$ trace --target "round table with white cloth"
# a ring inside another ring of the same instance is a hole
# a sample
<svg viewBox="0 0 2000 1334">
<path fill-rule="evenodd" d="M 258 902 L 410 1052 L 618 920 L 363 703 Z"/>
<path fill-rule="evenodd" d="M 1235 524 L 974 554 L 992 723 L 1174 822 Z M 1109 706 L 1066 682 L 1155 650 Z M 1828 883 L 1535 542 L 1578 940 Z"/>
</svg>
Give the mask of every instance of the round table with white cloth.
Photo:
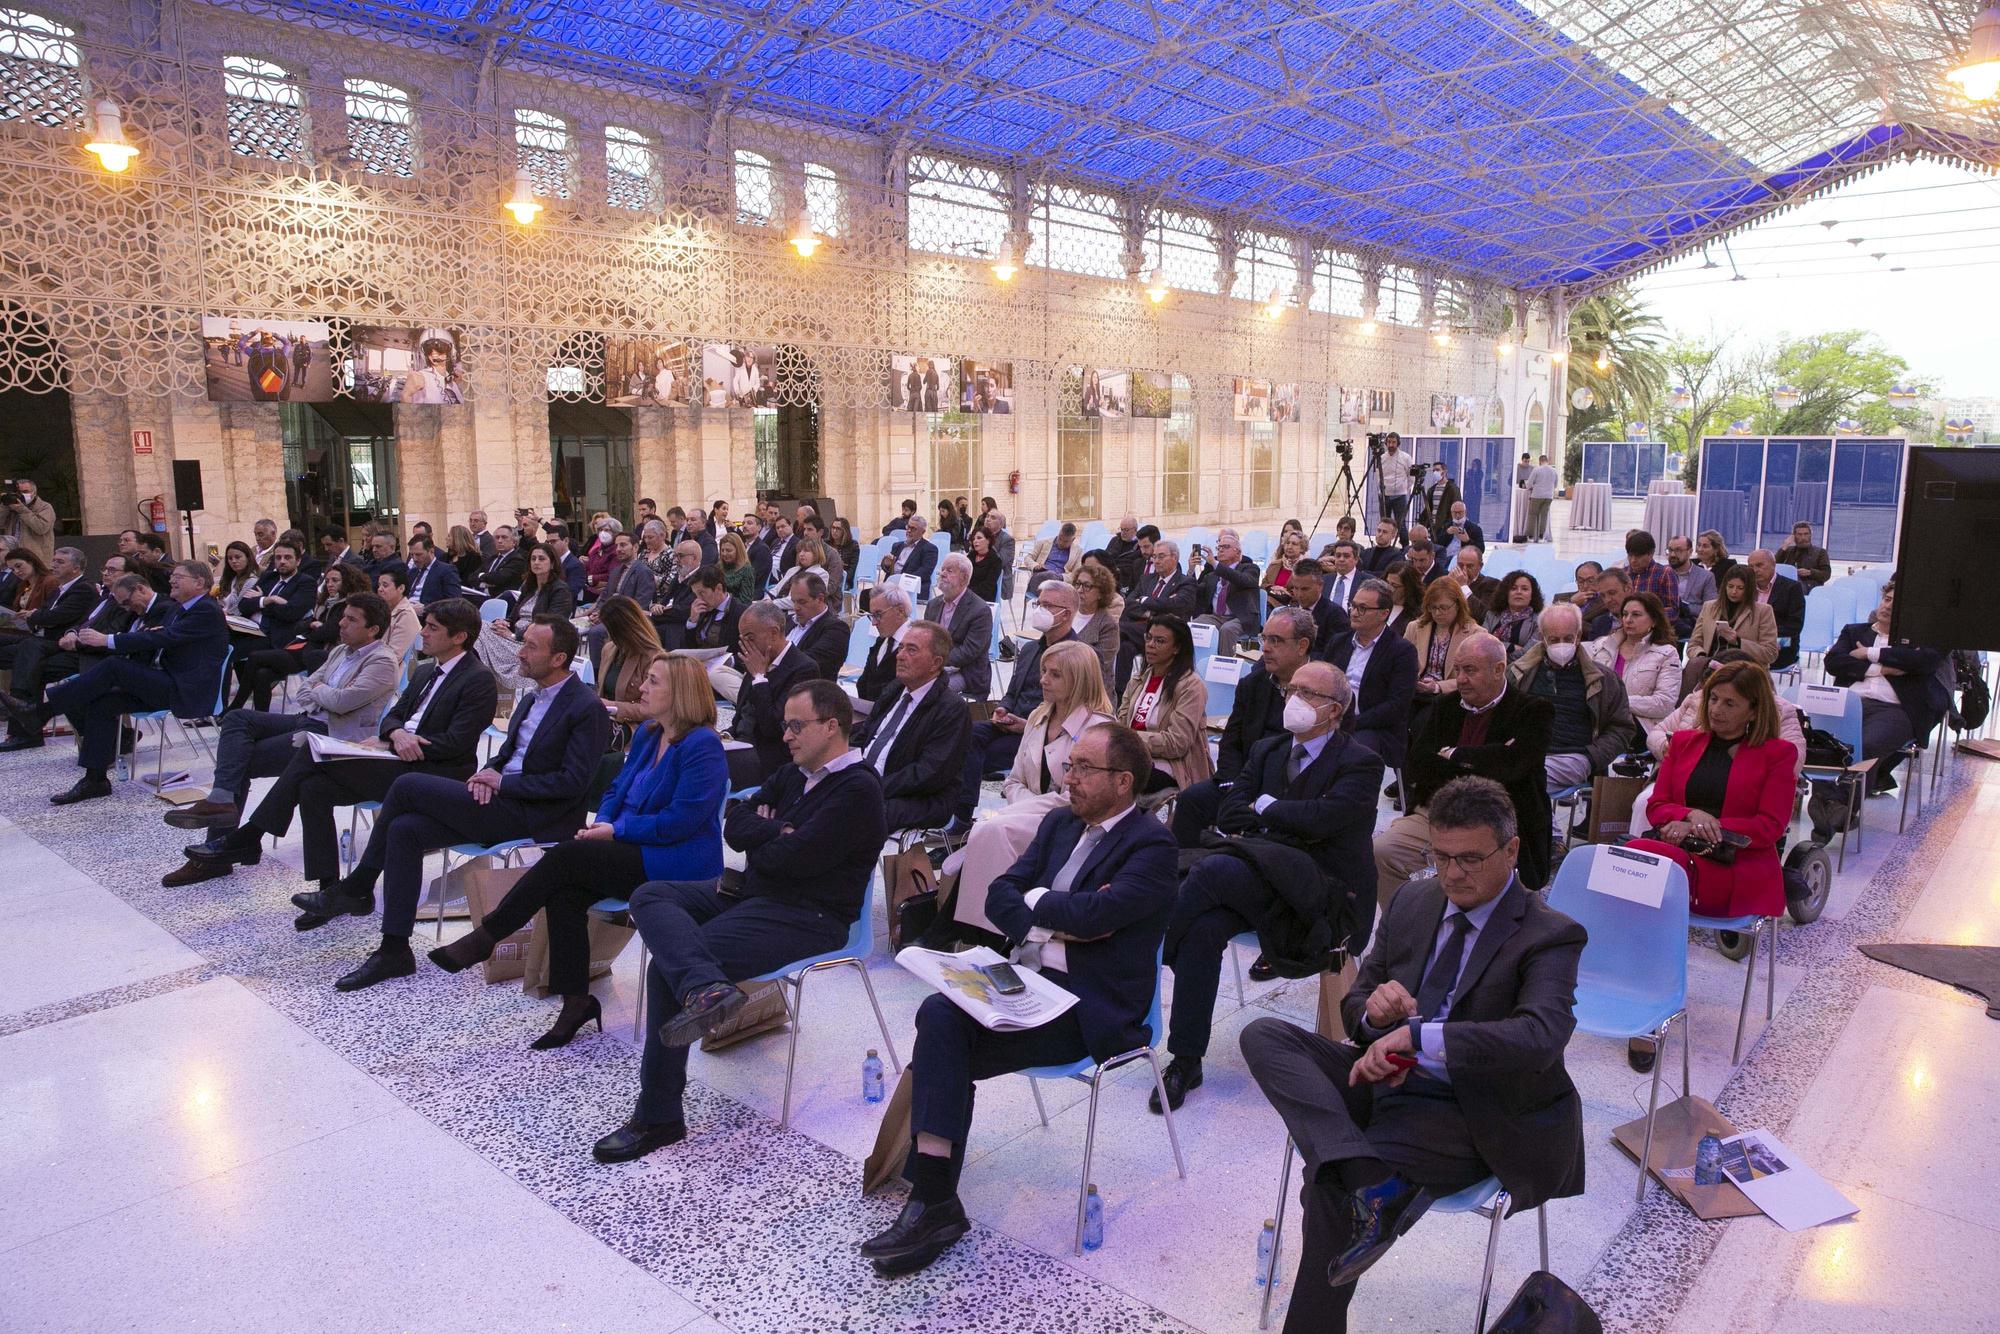
<svg viewBox="0 0 2000 1334">
<path fill-rule="evenodd" d="M 1511 540 L 1518 541 L 1525 540 L 1527 536 L 1529 493 L 1528 489 L 1521 487 L 1514 487 L 1510 493 L 1510 517 L 1508 533 Z"/>
<path fill-rule="evenodd" d="M 1660 549 L 1664 550 L 1666 544 L 1672 536 L 1686 536 L 1691 539 L 1695 536 L 1699 497 L 1684 495 L 1649 495 L 1645 502 L 1642 527 L 1654 536 Z"/>
<path fill-rule="evenodd" d="M 1656 477 L 1649 482 L 1647 495 L 1678 495 L 1685 494 L 1685 485 L 1679 477 Z"/>
<path fill-rule="evenodd" d="M 1572 486 L 1570 493 L 1571 506 L 1569 527 L 1573 531 L 1607 531 L 1610 526 L 1612 488 L 1608 482 L 1580 482 Z"/>
</svg>

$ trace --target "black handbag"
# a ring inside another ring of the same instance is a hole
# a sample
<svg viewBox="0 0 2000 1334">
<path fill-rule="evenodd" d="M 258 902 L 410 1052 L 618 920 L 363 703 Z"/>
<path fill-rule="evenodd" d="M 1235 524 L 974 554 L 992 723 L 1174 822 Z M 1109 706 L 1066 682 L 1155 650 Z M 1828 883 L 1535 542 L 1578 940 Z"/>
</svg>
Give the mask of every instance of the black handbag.
<svg viewBox="0 0 2000 1334">
<path fill-rule="evenodd" d="M 1727 866 L 1733 865 L 1738 851 L 1750 843 L 1748 836 L 1725 829 L 1719 831 L 1717 839 L 1709 840 L 1690 837 L 1683 840 L 1681 847 L 1686 851 L 1718 865 Z"/>
<path fill-rule="evenodd" d="M 1854 760 L 1852 746 L 1824 729 L 1808 726 L 1804 730 L 1806 763 L 1811 766 L 1845 768 L 1850 766 Z"/>
<path fill-rule="evenodd" d="M 1537 1270 L 1524 1282 L 1506 1308 L 1488 1328 L 1487 1334 L 1603 1334 L 1601 1321 L 1580 1295 L 1551 1273 Z"/>
</svg>

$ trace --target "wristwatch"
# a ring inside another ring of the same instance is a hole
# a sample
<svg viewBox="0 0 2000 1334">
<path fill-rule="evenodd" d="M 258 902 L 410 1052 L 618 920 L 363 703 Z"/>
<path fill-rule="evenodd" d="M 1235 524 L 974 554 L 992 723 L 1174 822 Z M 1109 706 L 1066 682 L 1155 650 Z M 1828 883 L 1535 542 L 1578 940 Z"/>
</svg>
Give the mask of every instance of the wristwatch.
<svg viewBox="0 0 2000 1334">
<path fill-rule="evenodd" d="M 1422 1037 L 1421 1030 L 1423 1021 L 1418 1017 L 1413 1016 L 1406 1020 L 1411 1039 L 1411 1051 L 1420 1053 L 1422 1049 Z"/>
</svg>

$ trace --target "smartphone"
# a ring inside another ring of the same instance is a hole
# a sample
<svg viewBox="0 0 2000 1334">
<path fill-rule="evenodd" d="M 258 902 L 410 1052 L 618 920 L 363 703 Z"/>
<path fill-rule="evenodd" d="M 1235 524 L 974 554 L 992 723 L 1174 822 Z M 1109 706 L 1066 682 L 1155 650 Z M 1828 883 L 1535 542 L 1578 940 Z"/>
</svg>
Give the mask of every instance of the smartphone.
<svg viewBox="0 0 2000 1334">
<path fill-rule="evenodd" d="M 1011 964 L 1003 962 L 987 966 L 984 971 L 998 993 L 1003 996 L 1020 994 L 1026 990 L 1025 983 Z"/>
<path fill-rule="evenodd" d="M 1417 1069 L 1420 1063 L 1416 1058 L 1403 1053 L 1395 1052 L 1389 1052 L 1384 1055 L 1390 1063 L 1399 1069 L 1407 1071 Z"/>
</svg>

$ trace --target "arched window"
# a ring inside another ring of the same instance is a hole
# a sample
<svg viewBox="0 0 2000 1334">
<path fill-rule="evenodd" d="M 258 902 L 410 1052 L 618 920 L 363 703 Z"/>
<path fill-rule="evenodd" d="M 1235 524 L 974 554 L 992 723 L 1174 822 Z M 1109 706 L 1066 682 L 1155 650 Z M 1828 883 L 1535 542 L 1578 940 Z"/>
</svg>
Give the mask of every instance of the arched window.
<svg viewBox="0 0 2000 1334">
<path fill-rule="evenodd" d="M 1102 373 L 1097 368 L 1073 365 L 1064 369 L 1058 387 L 1055 518 L 1094 520 L 1100 513 L 1103 420 L 1102 415 Z"/>
<path fill-rule="evenodd" d="M 42 126 L 80 128 L 84 117 L 84 94 L 76 30 L 34 13 L 0 7 L 0 121 L 23 120 Z"/>
<path fill-rule="evenodd" d="M 1414 271 L 1404 266 L 1390 265 L 1382 270 L 1378 292 L 1378 307 L 1376 318 L 1382 322 L 1403 326 L 1415 326 L 1418 320 L 1422 299 L 1418 278 Z"/>
<path fill-rule="evenodd" d="M 660 206 L 661 194 L 655 164 L 655 153 L 652 140 L 640 131 L 619 125 L 607 125 L 605 129 L 606 199 L 610 206 L 636 210 L 651 210 Z"/>
<path fill-rule="evenodd" d="M 1495 394 L 1487 397 L 1487 413 L 1485 425 L 1485 433 L 1490 436 L 1502 436 L 1506 434 L 1506 416 L 1505 403 L 1501 395 Z"/>
<path fill-rule="evenodd" d="M 1199 465 L 1198 417 L 1191 383 L 1187 377 L 1176 374 L 1171 377 L 1172 406 L 1164 434 L 1161 471 L 1161 509 L 1163 514 L 1189 514 L 1196 511 Z"/>
<path fill-rule="evenodd" d="M 764 226 L 772 223 L 776 210 L 776 182 L 770 158 L 749 150 L 739 149 L 734 152 L 734 185 L 737 223 L 745 225 Z"/>
<path fill-rule="evenodd" d="M 239 155 L 300 164 L 310 163 L 306 130 L 303 92 L 296 78 L 279 65 L 261 59 L 234 55 L 223 58 L 228 133 L 232 150 Z"/>
<path fill-rule="evenodd" d="M 568 199 L 572 197 L 573 167 L 571 134 L 566 121 L 550 112 L 518 107 L 514 112 L 514 130 L 518 168 L 528 173 L 535 195 L 548 199 Z"/>
<path fill-rule="evenodd" d="M 414 116 L 409 93 L 399 87 L 367 79 L 348 78 L 345 85 L 349 154 L 366 172 L 408 178 L 414 174 Z"/>
<path fill-rule="evenodd" d="M 1359 319 L 1362 314 L 1362 275 L 1359 267 L 1351 257 L 1329 251 L 1321 251 L 1316 262 L 1314 285 L 1309 307 L 1314 312 Z"/>
<path fill-rule="evenodd" d="M 1248 507 L 1252 509 L 1268 509 L 1276 507 L 1276 479 L 1277 427 L 1275 423 L 1264 421 L 1245 423 L 1246 458 L 1245 465 L 1249 475 Z"/>
<path fill-rule="evenodd" d="M 824 237 L 836 237 L 843 231 L 845 219 L 841 187 L 834 169 L 823 164 L 808 161 L 803 167 L 804 199 L 808 221 L 815 231 Z"/>
<path fill-rule="evenodd" d="M 1527 412 L 1527 431 L 1523 449 L 1538 458 L 1545 448 L 1545 415 L 1543 406 L 1538 393 L 1530 402 Z"/>
<path fill-rule="evenodd" d="M 1275 299 L 1288 301 L 1298 283 L 1298 272 L 1293 244 L 1289 239 L 1261 232 L 1247 231 L 1239 239 L 1235 281 L 1230 295 L 1238 299 L 1265 302 Z"/>
<path fill-rule="evenodd" d="M 908 162 L 908 248 L 916 250 L 989 259 L 998 257 L 1009 227 L 1007 197 L 1004 180 L 997 171 L 940 158 L 912 155 Z"/>
</svg>

